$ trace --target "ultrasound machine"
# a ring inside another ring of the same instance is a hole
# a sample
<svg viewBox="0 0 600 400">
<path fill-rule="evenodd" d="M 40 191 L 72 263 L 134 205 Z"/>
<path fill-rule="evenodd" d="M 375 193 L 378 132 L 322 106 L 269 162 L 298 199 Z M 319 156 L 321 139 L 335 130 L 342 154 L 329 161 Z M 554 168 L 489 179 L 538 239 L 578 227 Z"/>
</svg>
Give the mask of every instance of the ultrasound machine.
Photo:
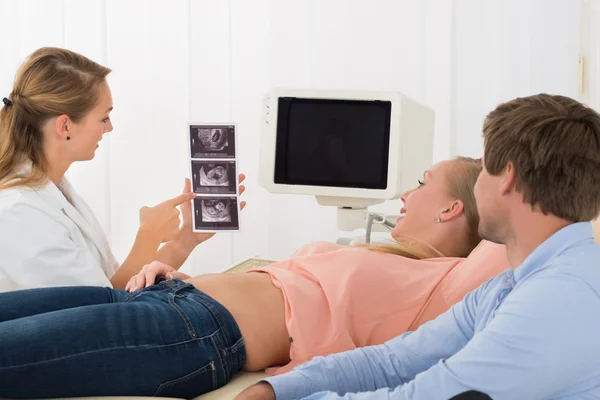
<svg viewBox="0 0 600 400">
<path fill-rule="evenodd" d="M 412 188 L 414 184 L 432 164 L 433 152 L 434 113 L 432 109 L 413 100 L 402 93 L 387 92 L 297 89 L 279 89 L 270 91 L 263 99 L 260 159 L 260 183 L 268 192 L 275 193 L 313 195 L 320 205 L 337 207 L 337 222 L 339 230 L 350 231 L 367 226 L 367 243 L 371 230 L 384 231 L 393 227 L 398 216 L 380 214 L 369 211 L 368 207 L 389 200 L 399 198 L 402 193 Z"/>
</svg>

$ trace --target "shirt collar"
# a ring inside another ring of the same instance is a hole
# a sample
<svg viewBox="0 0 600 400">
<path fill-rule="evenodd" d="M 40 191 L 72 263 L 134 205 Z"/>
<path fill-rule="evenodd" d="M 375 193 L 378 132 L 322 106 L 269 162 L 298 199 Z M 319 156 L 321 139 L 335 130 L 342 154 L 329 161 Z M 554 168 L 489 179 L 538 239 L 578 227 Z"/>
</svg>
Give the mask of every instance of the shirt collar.
<svg viewBox="0 0 600 400">
<path fill-rule="evenodd" d="M 594 236 L 592 226 L 590 222 L 581 222 L 571 224 L 558 231 L 536 248 L 524 261 L 521 265 L 514 270 L 514 281 L 518 282 L 524 279 L 533 272 L 546 268 L 549 260 L 565 251 L 568 248 L 582 241 L 590 239 L 593 240 Z"/>
</svg>

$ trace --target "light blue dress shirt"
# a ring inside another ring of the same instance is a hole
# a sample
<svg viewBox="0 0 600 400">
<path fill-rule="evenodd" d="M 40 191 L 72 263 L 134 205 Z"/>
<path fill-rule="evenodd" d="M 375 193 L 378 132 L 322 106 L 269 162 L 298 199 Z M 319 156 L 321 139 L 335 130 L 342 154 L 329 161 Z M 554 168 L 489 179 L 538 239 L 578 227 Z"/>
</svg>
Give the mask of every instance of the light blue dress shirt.
<svg viewBox="0 0 600 400">
<path fill-rule="evenodd" d="M 518 268 L 509 270 L 490 280 L 471 293 L 447 312 L 413 332 L 408 332 L 379 346 L 372 346 L 324 357 L 318 357 L 286 374 L 265 379 L 274 388 L 278 400 L 293 399 L 449 399 L 458 394 L 471 390 L 483 391 L 495 400 L 534 399 L 600 399 L 600 246 L 594 242 L 591 224 L 585 222 L 570 225 L 557 232 L 534 251 Z"/>
</svg>

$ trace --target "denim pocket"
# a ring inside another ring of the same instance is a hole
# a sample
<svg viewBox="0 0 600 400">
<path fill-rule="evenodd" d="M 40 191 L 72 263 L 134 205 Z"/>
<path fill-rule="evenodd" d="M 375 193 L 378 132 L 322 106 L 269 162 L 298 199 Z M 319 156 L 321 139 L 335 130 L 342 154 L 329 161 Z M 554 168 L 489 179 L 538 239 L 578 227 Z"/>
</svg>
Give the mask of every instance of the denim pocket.
<svg viewBox="0 0 600 400">
<path fill-rule="evenodd" d="M 217 388 L 215 363 L 211 361 L 210 363 L 199 369 L 182 377 L 166 382 L 161 384 L 153 395 L 153 397 L 174 397 L 186 399 L 190 399 L 213 390 Z"/>
</svg>

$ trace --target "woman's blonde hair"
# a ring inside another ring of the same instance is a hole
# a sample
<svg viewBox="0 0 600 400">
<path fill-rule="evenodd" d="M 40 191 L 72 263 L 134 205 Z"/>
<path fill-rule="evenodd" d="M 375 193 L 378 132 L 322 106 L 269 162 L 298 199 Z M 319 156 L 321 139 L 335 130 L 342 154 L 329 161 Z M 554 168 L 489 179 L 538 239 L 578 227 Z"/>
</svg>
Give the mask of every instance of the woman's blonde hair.
<svg viewBox="0 0 600 400">
<path fill-rule="evenodd" d="M 467 222 L 467 229 L 463 238 L 464 244 L 460 256 L 466 257 L 478 244 L 481 240 L 478 231 L 479 220 L 474 193 L 474 186 L 482 169 L 481 160 L 465 157 L 457 157 L 453 159 L 454 165 L 453 171 L 445 173 L 450 192 L 450 196 L 454 199 L 462 201 L 464 205 L 464 211 Z M 405 236 L 400 236 L 395 239 L 393 244 L 369 245 L 357 245 L 375 251 L 389 253 L 417 260 L 429 258 L 446 257 L 442 253 L 428 244 L 411 237 Z"/>
<path fill-rule="evenodd" d="M 29 56 L 17 73 L 12 91 L 9 95 L 7 104 L 0 108 L 0 189 L 23 185 L 34 186 L 44 183 L 47 179 L 48 166 L 43 150 L 42 126 L 48 119 L 64 114 L 69 116 L 74 122 L 78 122 L 97 105 L 99 98 L 97 88 L 105 79 L 111 70 L 79 54 L 65 49 L 47 47 L 38 49 Z M 29 160 L 33 168 L 26 170 L 22 169 L 23 163 Z"/>
</svg>

